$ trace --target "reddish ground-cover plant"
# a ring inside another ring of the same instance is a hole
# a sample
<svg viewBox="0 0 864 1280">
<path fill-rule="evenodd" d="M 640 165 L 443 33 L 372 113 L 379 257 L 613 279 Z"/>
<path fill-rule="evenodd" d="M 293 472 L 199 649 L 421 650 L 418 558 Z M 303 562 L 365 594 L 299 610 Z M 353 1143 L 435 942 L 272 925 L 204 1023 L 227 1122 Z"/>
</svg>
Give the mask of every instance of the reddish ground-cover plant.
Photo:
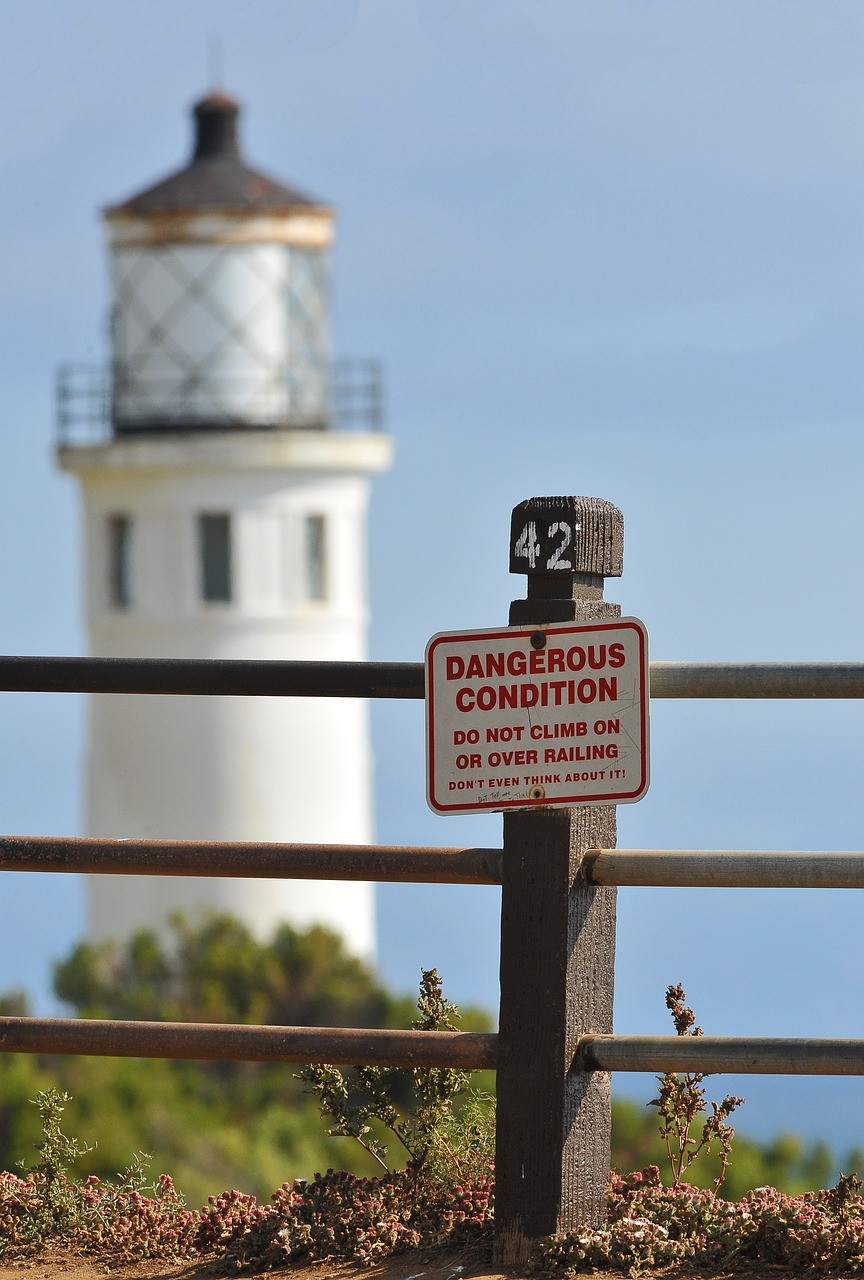
<svg viewBox="0 0 864 1280">
<path fill-rule="evenodd" d="M 491 1178 L 483 1178 L 470 1186 L 453 1188 L 450 1193 L 421 1191 L 410 1168 L 371 1179 L 331 1170 L 308 1183 L 300 1181 L 280 1187 L 267 1207 L 218 1197 L 205 1210 L 197 1241 L 199 1249 L 218 1251 L 221 1263 L 233 1270 L 260 1270 L 303 1260 L 342 1258 L 371 1264 L 391 1255 L 424 1246 L 475 1243 L 491 1239 L 493 1193 Z"/>
<path fill-rule="evenodd" d="M 480 1240 L 491 1235 L 493 1193 L 490 1175 L 455 1185 L 422 1176 L 416 1164 L 375 1179 L 329 1170 L 326 1175 L 282 1185 L 267 1204 L 236 1190 L 212 1197 L 201 1211 L 189 1210 L 166 1174 L 147 1187 L 147 1158 L 140 1155 L 116 1182 L 104 1182 L 92 1175 L 79 1182 L 69 1176 L 68 1161 L 85 1149 L 63 1133 L 60 1121 L 67 1098 L 48 1090 L 35 1099 L 44 1123 L 39 1162 L 21 1176 L 8 1172 L 0 1174 L 0 1256 L 13 1259 L 33 1254 L 47 1245 L 66 1245 L 80 1252 L 114 1262 L 215 1255 L 229 1270 L 259 1270 L 301 1259 L 341 1258 L 369 1262 L 415 1247 Z"/>
<path fill-rule="evenodd" d="M 35 1254 L 43 1245 L 64 1242 L 78 1251 L 113 1263 L 156 1258 L 211 1258 L 227 1272 L 259 1272 L 292 1263 L 337 1258 L 371 1264 L 413 1248 L 472 1244 L 481 1257 L 491 1241 L 494 1204 L 493 1173 L 469 1184 L 422 1190 L 410 1169 L 368 1179 L 332 1170 L 309 1181 L 283 1185 L 266 1204 L 235 1190 L 212 1198 L 202 1210 L 188 1210 L 167 1176 L 160 1177 L 149 1195 L 134 1187 L 104 1183 L 93 1177 L 75 1185 L 60 1179 L 54 1188 L 66 1199 L 66 1210 L 45 1217 L 45 1187 L 38 1173 L 0 1175 L 0 1252 L 8 1259 Z M 546 1241 L 537 1251 L 532 1270 L 552 1276 L 611 1269 L 633 1274 L 677 1266 L 745 1273 L 760 1268 L 779 1268 L 798 1274 L 847 1276 L 864 1273 L 864 1201 L 857 1178 L 842 1178 L 835 1188 L 792 1197 L 764 1186 L 733 1202 L 684 1183 L 664 1188 L 656 1165 L 624 1178 L 612 1175 L 607 1225 Z"/>
<path fill-rule="evenodd" d="M 160 1176 L 150 1196 L 135 1188 L 104 1183 L 92 1176 L 80 1183 L 71 1183 L 62 1174 L 56 1183 L 65 1207 L 46 1217 L 44 1184 L 34 1172 L 22 1177 L 6 1172 L 0 1174 L 0 1256 L 15 1258 L 38 1252 L 46 1244 L 69 1243 L 81 1252 L 118 1261 L 185 1256 L 195 1251 L 200 1215 L 187 1209 L 167 1175 Z"/>
<path fill-rule="evenodd" d="M 792 1273 L 852 1275 L 864 1272 L 864 1203 L 858 1178 L 841 1178 L 836 1188 L 790 1197 L 770 1187 L 757 1188 L 734 1203 L 684 1183 L 664 1188 L 658 1167 L 654 1166 L 625 1178 L 612 1175 L 607 1225 L 600 1229 L 574 1233 L 546 1242 L 537 1253 L 536 1272 L 570 1274 L 612 1267 L 633 1274 L 687 1263 L 695 1269 L 718 1267 L 727 1272 L 747 1272 L 759 1267 L 788 1269 Z"/>
<path fill-rule="evenodd" d="M 332 1258 L 351 1259 L 370 1264 L 382 1258 L 421 1246 L 478 1242 L 491 1237 L 492 1187 L 490 1178 L 433 1197 L 418 1194 L 416 1180 L 405 1170 L 370 1180 L 331 1170 L 308 1183 L 300 1181 L 281 1187 L 266 1205 L 236 1190 L 212 1197 L 200 1211 L 187 1209 L 167 1174 L 160 1177 L 151 1195 L 88 1178 L 80 1184 L 62 1183 L 68 1198 L 65 1216 L 46 1221 L 43 1211 L 43 1188 L 37 1175 L 0 1174 L 0 1255 L 13 1259 L 35 1253 L 45 1244 L 65 1242 L 80 1252 L 118 1263 L 153 1258 L 184 1258 L 214 1255 L 230 1271 L 267 1269 L 293 1261 Z"/>
</svg>

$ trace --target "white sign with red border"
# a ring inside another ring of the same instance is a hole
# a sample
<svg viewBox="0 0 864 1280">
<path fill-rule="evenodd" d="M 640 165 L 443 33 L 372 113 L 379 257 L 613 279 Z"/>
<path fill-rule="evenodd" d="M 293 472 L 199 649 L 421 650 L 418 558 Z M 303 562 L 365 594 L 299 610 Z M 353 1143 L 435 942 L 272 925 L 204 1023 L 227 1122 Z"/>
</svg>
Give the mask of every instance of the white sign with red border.
<svg viewBox="0 0 864 1280">
<path fill-rule="evenodd" d="M 580 624 L 571 623 L 438 633 L 426 647 L 427 796 L 430 807 L 440 814 L 593 804 L 614 804 L 640 800 L 648 788 L 648 649 L 645 625 L 633 617 Z"/>
</svg>

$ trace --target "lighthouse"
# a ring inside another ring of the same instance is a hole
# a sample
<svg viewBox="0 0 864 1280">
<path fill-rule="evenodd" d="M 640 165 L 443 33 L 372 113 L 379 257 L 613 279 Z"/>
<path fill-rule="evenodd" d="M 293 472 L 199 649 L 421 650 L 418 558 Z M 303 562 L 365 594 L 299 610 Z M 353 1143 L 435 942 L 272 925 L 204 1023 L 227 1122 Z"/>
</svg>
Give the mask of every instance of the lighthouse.
<svg viewBox="0 0 864 1280">
<path fill-rule="evenodd" d="M 59 465 L 80 483 L 84 530 L 84 608 L 89 649 L 94 656 L 285 660 L 362 660 L 367 654 L 366 516 L 371 477 L 391 465 L 392 443 L 381 428 L 380 377 L 374 361 L 336 363 L 331 357 L 328 318 L 328 251 L 334 231 L 331 207 L 246 165 L 238 141 L 239 104 L 213 91 L 194 105 L 194 146 L 189 164 L 105 212 L 111 283 L 111 362 L 105 371 L 70 365 L 59 372 Z M 98 837 L 354 844 L 372 841 L 372 765 L 367 708 L 361 700 L 285 698 L 92 696 L 89 704 L 85 830 Z M 371 959 L 375 944 L 373 888 L 370 884 L 109 876 L 87 877 L 89 940 L 124 939 L 144 927 L 164 933 L 174 912 L 196 922 L 208 913 L 231 913 L 265 939 L 280 922 L 333 927 L 354 953 Z"/>
</svg>

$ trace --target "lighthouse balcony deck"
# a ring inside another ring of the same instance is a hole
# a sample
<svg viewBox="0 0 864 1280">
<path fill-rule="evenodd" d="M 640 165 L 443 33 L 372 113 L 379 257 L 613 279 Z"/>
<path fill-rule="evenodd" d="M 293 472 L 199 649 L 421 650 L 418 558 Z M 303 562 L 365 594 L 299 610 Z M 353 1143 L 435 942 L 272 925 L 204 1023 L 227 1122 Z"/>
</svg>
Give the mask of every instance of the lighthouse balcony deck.
<svg viewBox="0 0 864 1280">
<path fill-rule="evenodd" d="M 379 361 L 371 358 L 342 358 L 333 362 L 318 383 L 323 392 L 312 401 L 298 394 L 288 376 L 272 375 L 265 378 L 220 378 L 218 383 L 206 374 L 191 373 L 184 381 L 146 378 L 133 382 L 122 369 L 102 364 L 67 362 L 58 367 L 56 382 L 56 444 L 62 448 L 107 444 L 117 437 L 221 431 L 294 431 L 299 430 L 381 432 L 385 430 L 383 367 Z"/>
</svg>

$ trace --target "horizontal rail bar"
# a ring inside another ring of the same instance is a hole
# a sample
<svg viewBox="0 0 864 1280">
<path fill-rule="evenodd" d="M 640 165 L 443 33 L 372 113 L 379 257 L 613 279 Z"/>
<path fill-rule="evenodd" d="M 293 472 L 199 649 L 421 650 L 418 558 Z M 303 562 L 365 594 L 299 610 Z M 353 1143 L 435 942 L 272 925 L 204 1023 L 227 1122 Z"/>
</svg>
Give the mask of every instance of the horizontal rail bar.
<svg viewBox="0 0 864 1280">
<path fill-rule="evenodd" d="M 397 846 L 202 842 L 158 840 L 0 836 L 0 871 L 103 873 L 108 874 L 379 881 L 460 884 L 501 884 L 501 849 Z"/>
<path fill-rule="evenodd" d="M 864 888 L 864 851 L 798 851 L 602 849 L 588 851 L 582 863 L 583 873 L 590 884 L 608 886 L 796 888 Z"/>
<path fill-rule="evenodd" d="M 497 1034 L 487 1033 L 259 1026 L 253 1025 L 172 1023 L 79 1019 L 49 1019 L 2 1017 L 0 1021 L 0 1052 L 206 1060 L 258 1061 L 442 1067 L 470 1070 L 495 1068 L 497 1053 Z"/>
<path fill-rule="evenodd" d="M 497 1063 L 497 1035 L 490 1033 L 406 1031 L 143 1022 L 105 1020 L 4 1017 L 0 1019 L 0 1052 L 211 1060 L 301 1062 L 494 1069 Z M 579 1066 L 584 1070 L 769 1074 L 864 1075 L 864 1040 L 739 1037 L 707 1037 L 592 1035 L 581 1037 L 575 1054 Z"/>
<path fill-rule="evenodd" d="M 650 694 L 652 698 L 764 698 L 779 699 L 822 698 L 864 698 L 864 663 L 725 663 L 651 662 L 650 667 Z"/>
<path fill-rule="evenodd" d="M 313 696 L 320 697 L 425 698 L 423 663 L 216 660 L 210 659 L 19 657 L 0 657 L 0 690 L 7 691 L 244 696 Z"/>
<path fill-rule="evenodd" d="M 612 1071 L 769 1074 L 864 1075 L 864 1039 L 830 1039 L 693 1036 L 588 1035 L 579 1039 L 575 1060 L 582 1069 Z"/>
<path fill-rule="evenodd" d="M 33 657 L 0 657 L 0 691 L 251 696 L 355 697 L 424 699 L 424 664 L 417 662 L 273 662 L 239 660 Z M 651 662 L 650 667 L 650 691 L 653 698 L 864 698 L 864 663 L 717 663 Z"/>
</svg>

